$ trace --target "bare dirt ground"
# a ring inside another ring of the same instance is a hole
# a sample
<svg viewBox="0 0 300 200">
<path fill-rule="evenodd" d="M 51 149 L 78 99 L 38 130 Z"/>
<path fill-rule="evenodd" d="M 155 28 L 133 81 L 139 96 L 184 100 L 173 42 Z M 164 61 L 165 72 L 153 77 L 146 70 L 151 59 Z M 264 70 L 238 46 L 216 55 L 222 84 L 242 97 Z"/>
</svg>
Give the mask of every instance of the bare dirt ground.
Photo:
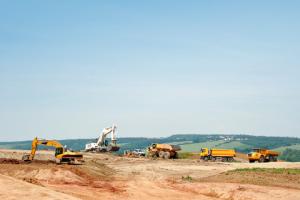
<svg viewBox="0 0 300 200">
<path fill-rule="evenodd" d="M 53 162 L 54 158 L 52 151 L 38 151 L 35 162 L 29 163 L 23 163 L 20 159 L 25 151 L 0 150 L 0 199 L 82 199 L 86 200 L 93 199 L 131 199 L 135 200 L 148 199 L 176 200 L 183 199 L 198 199 L 243 200 L 286 199 L 296 200 L 300 199 L 300 175 L 286 173 L 280 174 L 265 172 L 231 171 L 236 169 L 253 168 L 295 168 L 300 169 L 300 163 L 276 162 L 278 163 L 254 163 L 238 162 L 232 163 L 210 162 L 201 162 L 198 160 L 152 160 L 144 158 L 129 158 L 116 156 L 105 154 L 84 154 L 85 164 L 81 165 L 57 165 Z"/>
</svg>

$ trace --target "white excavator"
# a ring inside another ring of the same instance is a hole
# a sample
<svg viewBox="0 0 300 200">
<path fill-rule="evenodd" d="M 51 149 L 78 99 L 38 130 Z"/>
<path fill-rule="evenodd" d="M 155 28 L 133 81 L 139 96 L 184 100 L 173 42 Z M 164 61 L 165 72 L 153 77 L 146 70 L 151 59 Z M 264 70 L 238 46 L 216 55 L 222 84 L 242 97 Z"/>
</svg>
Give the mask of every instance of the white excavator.
<svg viewBox="0 0 300 200">
<path fill-rule="evenodd" d="M 120 148 L 121 147 L 117 146 L 117 141 L 115 132 L 117 127 L 114 124 L 112 127 L 104 128 L 96 143 L 90 143 L 86 144 L 85 149 L 86 152 L 114 152 L 119 150 Z M 111 142 L 110 145 L 106 139 L 106 138 L 111 132 Z"/>
</svg>

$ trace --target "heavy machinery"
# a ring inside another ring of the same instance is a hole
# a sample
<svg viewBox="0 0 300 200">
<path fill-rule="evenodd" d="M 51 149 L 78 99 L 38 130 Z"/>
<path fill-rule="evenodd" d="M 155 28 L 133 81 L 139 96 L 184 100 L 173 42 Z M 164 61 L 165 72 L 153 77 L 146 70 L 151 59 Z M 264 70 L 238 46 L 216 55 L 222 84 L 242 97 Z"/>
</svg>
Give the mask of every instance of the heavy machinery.
<svg viewBox="0 0 300 200">
<path fill-rule="evenodd" d="M 254 148 L 252 152 L 248 154 L 248 158 L 250 163 L 252 163 L 256 161 L 261 162 L 276 162 L 277 160 L 278 155 L 279 157 L 279 152 L 269 150 L 260 148 Z"/>
<path fill-rule="evenodd" d="M 235 154 L 236 156 L 235 150 L 229 149 L 214 149 L 202 148 L 201 151 L 200 155 L 200 159 L 207 161 L 210 160 L 214 161 L 218 160 L 230 162 L 234 161 Z"/>
<path fill-rule="evenodd" d="M 130 150 L 125 150 L 124 152 L 124 156 L 129 157 L 145 157 L 146 153 L 144 150 L 140 149 L 136 149 L 132 151 Z"/>
<path fill-rule="evenodd" d="M 104 128 L 96 143 L 90 143 L 86 144 L 85 149 L 86 152 L 114 152 L 119 150 L 120 148 L 121 147 L 117 146 L 117 141 L 115 132 L 117 127 L 114 124 L 112 127 Z M 111 132 L 111 142 L 110 145 L 106 139 L 107 135 L 110 134 Z"/>
<path fill-rule="evenodd" d="M 148 152 L 147 156 L 149 157 L 156 158 L 156 157 L 163 158 L 163 159 L 178 158 L 178 153 L 176 152 L 181 150 L 180 146 L 176 145 L 166 144 L 152 144 L 152 145 L 148 147 Z"/>
<path fill-rule="evenodd" d="M 79 164 L 83 162 L 83 156 L 81 153 L 77 152 L 70 151 L 66 148 L 64 148 L 62 144 L 55 140 L 51 140 L 39 139 L 36 137 L 35 137 L 32 142 L 32 145 L 31 152 L 32 153 L 23 155 L 22 160 L 27 161 L 31 161 L 33 160 L 36 153 L 37 149 L 39 145 L 43 145 L 53 147 L 55 147 L 55 159 L 57 164 L 63 163 L 74 164 Z"/>
</svg>

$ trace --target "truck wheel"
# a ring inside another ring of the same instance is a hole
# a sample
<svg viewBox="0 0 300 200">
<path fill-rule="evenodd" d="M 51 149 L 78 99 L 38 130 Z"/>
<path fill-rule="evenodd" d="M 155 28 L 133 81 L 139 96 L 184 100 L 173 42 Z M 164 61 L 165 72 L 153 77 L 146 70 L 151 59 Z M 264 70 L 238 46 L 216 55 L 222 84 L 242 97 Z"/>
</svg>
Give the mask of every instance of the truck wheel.
<svg viewBox="0 0 300 200">
<path fill-rule="evenodd" d="M 230 157 L 226 159 L 229 161 L 227 162 L 233 162 L 234 160 L 234 158 Z"/>
<path fill-rule="evenodd" d="M 164 152 L 163 151 L 159 151 L 158 156 L 159 154 L 159 158 L 164 158 Z"/>
<path fill-rule="evenodd" d="M 216 157 L 212 157 L 211 159 L 214 163 L 216 161 Z"/>
<path fill-rule="evenodd" d="M 259 162 L 261 163 L 265 161 L 265 160 L 264 156 L 261 156 L 258 161 Z"/>
<path fill-rule="evenodd" d="M 153 153 L 151 157 L 156 159 L 158 156 L 159 155 L 155 152 L 156 153 Z"/>
<path fill-rule="evenodd" d="M 221 160 L 223 162 L 229 162 L 229 158 L 225 157 L 222 157 Z"/>
<path fill-rule="evenodd" d="M 178 159 L 178 153 L 176 151 L 175 154 L 173 158 L 176 159 Z"/>
<path fill-rule="evenodd" d="M 273 156 L 269 156 L 269 162 L 273 162 L 274 160 Z"/>
<path fill-rule="evenodd" d="M 208 157 L 206 156 L 202 159 L 204 159 L 204 161 L 208 161 Z"/>
<path fill-rule="evenodd" d="M 249 163 L 254 163 L 256 161 L 253 160 L 249 160 Z"/>
<path fill-rule="evenodd" d="M 169 159 L 170 157 L 170 152 L 165 152 L 164 155 L 164 159 Z"/>
</svg>

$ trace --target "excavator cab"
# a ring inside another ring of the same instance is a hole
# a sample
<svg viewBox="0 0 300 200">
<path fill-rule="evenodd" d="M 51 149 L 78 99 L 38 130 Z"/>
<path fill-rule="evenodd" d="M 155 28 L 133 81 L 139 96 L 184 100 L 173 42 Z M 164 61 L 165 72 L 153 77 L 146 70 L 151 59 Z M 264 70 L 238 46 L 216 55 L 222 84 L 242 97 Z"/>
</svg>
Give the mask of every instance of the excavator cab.
<svg viewBox="0 0 300 200">
<path fill-rule="evenodd" d="M 108 140 L 105 140 L 104 142 L 104 146 L 108 146 L 109 145 Z"/>
<path fill-rule="evenodd" d="M 59 147 L 55 149 L 55 158 L 58 154 L 59 155 L 64 153 L 64 148 L 63 147 Z"/>
</svg>

